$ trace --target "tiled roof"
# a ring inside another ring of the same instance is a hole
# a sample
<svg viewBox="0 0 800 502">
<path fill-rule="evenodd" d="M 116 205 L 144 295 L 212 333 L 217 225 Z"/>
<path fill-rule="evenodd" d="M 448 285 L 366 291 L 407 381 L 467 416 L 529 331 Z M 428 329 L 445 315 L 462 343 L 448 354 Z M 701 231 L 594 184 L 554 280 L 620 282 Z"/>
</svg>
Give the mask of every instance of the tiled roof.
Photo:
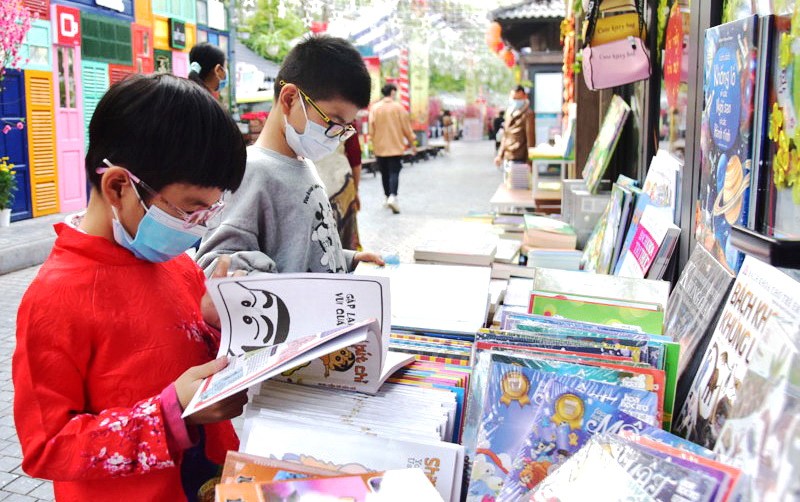
<svg viewBox="0 0 800 502">
<path fill-rule="evenodd" d="M 490 18 L 495 21 L 506 20 L 541 19 L 546 18 L 563 18 L 566 12 L 564 0 L 533 0 L 516 5 L 495 10 L 490 13 Z"/>
</svg>

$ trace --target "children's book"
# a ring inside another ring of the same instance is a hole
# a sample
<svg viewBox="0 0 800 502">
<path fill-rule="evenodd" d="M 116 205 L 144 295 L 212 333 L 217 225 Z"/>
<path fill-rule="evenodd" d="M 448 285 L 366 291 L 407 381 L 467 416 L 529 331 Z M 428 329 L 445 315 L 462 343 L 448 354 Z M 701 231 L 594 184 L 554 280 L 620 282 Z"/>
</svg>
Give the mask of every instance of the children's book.
<svg viewBox="0 0 800 502">
<path fill-rule="evenodd" d="M 216 502 L 308 501 L 343 500 L 354 502 L 389 502 L 405 498 L 435 502 L 443 500 L 421 469 L 402 469 L 343 476 L 303 477 L 276 479 L 269 481 L 227 485 L 223 484 L 218 485 L 216 491 Z"/>
<path fill-rule="evenodd" d="M 721 460 L 741 469 L 747 475 L 742 484 L 741 491 L 745 499 L 758 500 L 788 500 L 796 498 L 800 491 L 800 330 L 797 325 L 782 322 L 774 316 L 767 324 L 762 341 L 755 348 L 732 410 L 722 428 L 715 449 Z"/>
<path fill-rule="evenodd" d="M 662 212 L 651 205 L 645 208 L 627 253 L 621 258 L 617 275 L 625 277 L 644 278 L 653 264 L 662 246 L 664 246 L 667 235 L 670 231 L 680 233 L 680 229 Z"/>
<path fill-rule="evenodd" d="M 621 249 L 621 254 L 614 267 L 614 274 L 619 275 L 621 263 L 629 252 L 645 208 L 652 207 L 666 215 L 669 221 L 676 222 L 677 194 L 680 190 L 679 180 L 680 162 L 664 150 L 660 150 L 652 160 L 641 191 L 637 196 L 631 220 L 626 232 Z"/>
<path fill-rule="evenodd" d="M 697 203 L 696 238 L 721 262 L 734 271 L 739 271 L 744 255 L 729 243 L 732 225 L 747 226 L 752 165 L 755 80 L 758 52 L 758 17 L 752 16 L 705 30 L 705 65 L 704 88 L 705 104 L 701 119 L 701 166 L 700 197 Z"/>
<path fill-rule="evenodd" d="M 800 167 L 797 154 L 800 150 L 800 138 L 796 137 L 800 114 L 797 73 L 800 69 L 800 51 L 797 41 L 800 30 L 800 20 L 796 14 L 792 16 L 764 16 L 761 21 L 766 29 L 762 40 L 768 40 L 764 71 L 767 77 L 766 81 L 762 114 L 764 120 L 762 152 L 758 159 L 763 160 L 751 190 L 756 192 L 756 197 L 751 197 L 757 204 L 750 221 L 750 228 L 771 236 L 794 239 L 800 238 L 800 186 L 798 182 L 791 183 L 792 173 L 796 173 Z M 757 225 L 763 222 L 763 228 Z"/>
<path fill-rule="evenodd" d="M 660 281 L 611 276 L 605 276 L 581 272 L 536 268 L 534 282 L 532 289 L 588 296 L 601 296 L 612 299 L 639 301 L 637 302 L 658 304 L 665 308 L 668 300 L 670 289 L 670 283 L 666 281 Z"/>
<path fill-rule="evenodd" d="M 800 331 L 800 284 L 777 269 L 752 257 L 747 257 L 726 300 L 710 341 L 675 424 L 676 433 L 710 449 L 714 447 L 719 437 L 721 428 L 734 407 L 741 391 L 743 378 L 770 322 L 779 322 L 789 330 Z"/>
<path fill-rule="evenodd" d="M 281 461 L 235 451 L 228 451 L 220 480 L 220 484 L 258 483 L 276 480 L 312 477 L 334 476 L 340 474 L 335 471 L 311 466 L 303 466 L 296 463 Z"/>
<path fill-rule="evenodd" d="M 581 261 L 581 269 L 590 273 L 600 273 L 607 274 L 608 272 L 604 270 L 601 264 L 602 260 L 603 245 L 605 238 L 605 234 L 611 225 L 614 218 L 621 214 L 624 193 L 621 186 L 614 184 L 612 188 L 611 198 L 603 213 L 586 243 Z"/>
<path fill-rule="evenodd" d="M 664 312 L 662 306 L 657 304 L 626 300 L 620 300 L 602 297 L 560 293 L 535 289 L 531 292 L 530 299 L 529 313 L 538 315 L 560 317 L 573 320 L 626 327 L 637 328 L 643 332 L 659 335 L 663 332 Z"/>
<path fill-rule="evenodd" d="M 352 354 L 355 361 L 355 351 L 365 350 L 368 338 L 374 341 L 380 339 L 379 326 L 376 320 L 368 320 L 330 331 L 295 339 L 280 344 L 251 351 L 230 358 L 227 366 L 218 372 L 204 379 L 194 396 L 186 407 L 182 416 L 187 417 L 219 401 L 284 372 L 289 373 L 309 364 L 315 359 L 331 360 L 330 364 L 339 365 L 348 354 Z M 366 390 L 370 380 L 365 377 L 363 384 L 362 390 Z M 382 382 L 369 388 L 375 392 Z"/>
<path fill-rule="evenodd" d="M 463 447 L 452 443 L 421 440 L 397 439 L 383 436 L 318 426 L 312 423 L 297 423 L 287 420 L 273 419 L 265 417 L 251 417 L 246 425 L 247 433 L 242 448 L 244 452 L 276 459 L 296 462 L 306 465 L 323 466 L 343 474 L 357 474 L 395 469 L 420 468 L 444 501 L 457 502 L 459 498 L 463 460 Z"/>
<path fill-rule="evenodd" d="M 678 372 L 676 407 L 681 409 L 717 322 L 721 308 L 734 280 L 733 274 L 716 260 L 705 248 L 697 243 L 670 296 L 666 311 L 664 334 L 680 344 L 681 350 Z"/>
<path fill-rule="evenodd" d="M 624 430 L 639 431 L 647 427 L 646 423 L 621 411 L 625 403 L 611 392 L 612 388 L 589 381 L 575 386 L 575 379 L 563 380 L 554 379 L 542 386 L 535 397 L 540 403 L 535 412 L 527 434 L 513 460 L 512 467 L 505 480 L 498 501 L 517 501 L 580 449 L 593 435 Z"/>
<path fill-rule="evenodd" d="M 620 136 L 624 125 L 630 111 L 630 107 L 621 97 L 614 95 L 610 103 L 603 122 L 583 169 L 582 176 L 586 182 L 586 186 L 589 192 L 596 193 L 601 180 L 607 168 Z"/>
<path fill-rule="evenodd" d="M 682 230 L 676 226 L 670 226 L 667 231 L 663 241 L 645 277 L 648 279 L 662 280 L 676 248 Z"/>
</svg>

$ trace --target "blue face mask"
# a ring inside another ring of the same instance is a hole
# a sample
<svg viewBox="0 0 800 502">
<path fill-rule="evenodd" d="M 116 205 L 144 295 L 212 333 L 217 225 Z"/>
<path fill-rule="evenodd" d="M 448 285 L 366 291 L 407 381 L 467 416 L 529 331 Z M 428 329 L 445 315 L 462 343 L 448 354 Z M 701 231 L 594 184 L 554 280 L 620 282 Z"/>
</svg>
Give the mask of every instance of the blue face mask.
<svg viewBox="0 0 800 502">
<path fill-rule="evenodd" d="M 220 79 L 219 82 L 217 91 L 220 92 L 227 86 L 228 80 L 228 73 L 226 70 L 225 74 L 225 78 L 224 79 Z"/>
<path fill-rule="evenodd" d="M 206 227 L 199 225 L 189 228 L 185 228 L 185 222 L 181 219 L 172 216 L 162 210 L 155 205 L 151 205 L 140 222 L 135 237 L 131 237 L 119 220 L 116 209 L 112 207 L 114 218 L 112 222 L 114 239 L 117 243 L 132 252 L 137 258 L 156 263 L 164 262 L 178 256 L 198 243 L 207 231 Z"/>
</svg>

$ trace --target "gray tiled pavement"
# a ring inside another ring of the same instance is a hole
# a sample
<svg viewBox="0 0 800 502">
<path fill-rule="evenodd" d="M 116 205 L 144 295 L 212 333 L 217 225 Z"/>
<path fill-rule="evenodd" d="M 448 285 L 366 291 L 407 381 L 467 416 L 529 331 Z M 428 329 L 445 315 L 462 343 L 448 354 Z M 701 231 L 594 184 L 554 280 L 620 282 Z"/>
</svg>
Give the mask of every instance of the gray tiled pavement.
<svg viewBox="0 0 800 502">
<path fill-rule="evenodd" d="M 383 197 L 380 175 L 364 174 L 360 191 L 362 210 L 358 217 L 362 244 L 365 249 L 377 251 L 390 246 L 399 251 L 403 261 L 411 261 L 413 257 L 413 246 L 421 241 L 442 236 L 474 231 L 472 224 L 464 222 L 462 218 L 470 211 L 485 212 L 489 210 L 489 200 L 503 177 L 492 165 L 493 142 L 455 142 L 450 153 L 428 161 L 405 166 L 401 172 L 399 192 L 400 214 L 394 216 L 390 210 L 382 207 Z M 0 501 L 7 502 L 19 501 L 52 501 L 52 483 L 25 476 L 20 467 L 21 455 L 12 417 L 13 386 L 11 380 L 11 358 L 15 343 L 14 337 L 16 312 L 23 293 L 38 270 L 38 266 L 0 276 L 0 291 L 4 298 L 0 305 Z M 14 246 L 32 239 L 44 239 L 53 234 L 49 224 L 62 218 L 58 216 L 43 220 L 13 224 L 10 232 L 0 235 L 0 261 L 14 251 Z"/>
</svg>

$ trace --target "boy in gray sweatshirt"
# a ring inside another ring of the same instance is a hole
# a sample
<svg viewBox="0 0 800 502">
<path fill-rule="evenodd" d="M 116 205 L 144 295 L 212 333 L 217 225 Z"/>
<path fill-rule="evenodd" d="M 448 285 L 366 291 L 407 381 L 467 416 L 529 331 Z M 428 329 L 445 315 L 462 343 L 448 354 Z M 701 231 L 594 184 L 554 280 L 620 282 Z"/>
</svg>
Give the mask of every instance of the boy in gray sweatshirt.
<svg viewBox="0 0 800 502">
<path fill-rule="evenodd" d="M 317 35 L 298 44 L 287 56 L 276 78 L 274 106 L 256 143 L 248 148 L 246 172 L 239 190 L 227 197 L 222 215 L 203 241 L 197 253 L 197 260 L 201 267 L 208 268 L 218 256 L 231 255 L 230 270 L 274 272 L 349 272 L 360 260 L 384 264 L 379 256 L 373 253 L 343 250 L 328 197 L 312 162 L 325 156 L 356 132 L 352 125 L 358 111 L 369 106 L 370 77 L 360 55 L 350 43 L 342 39 Z"/>
</svg>

